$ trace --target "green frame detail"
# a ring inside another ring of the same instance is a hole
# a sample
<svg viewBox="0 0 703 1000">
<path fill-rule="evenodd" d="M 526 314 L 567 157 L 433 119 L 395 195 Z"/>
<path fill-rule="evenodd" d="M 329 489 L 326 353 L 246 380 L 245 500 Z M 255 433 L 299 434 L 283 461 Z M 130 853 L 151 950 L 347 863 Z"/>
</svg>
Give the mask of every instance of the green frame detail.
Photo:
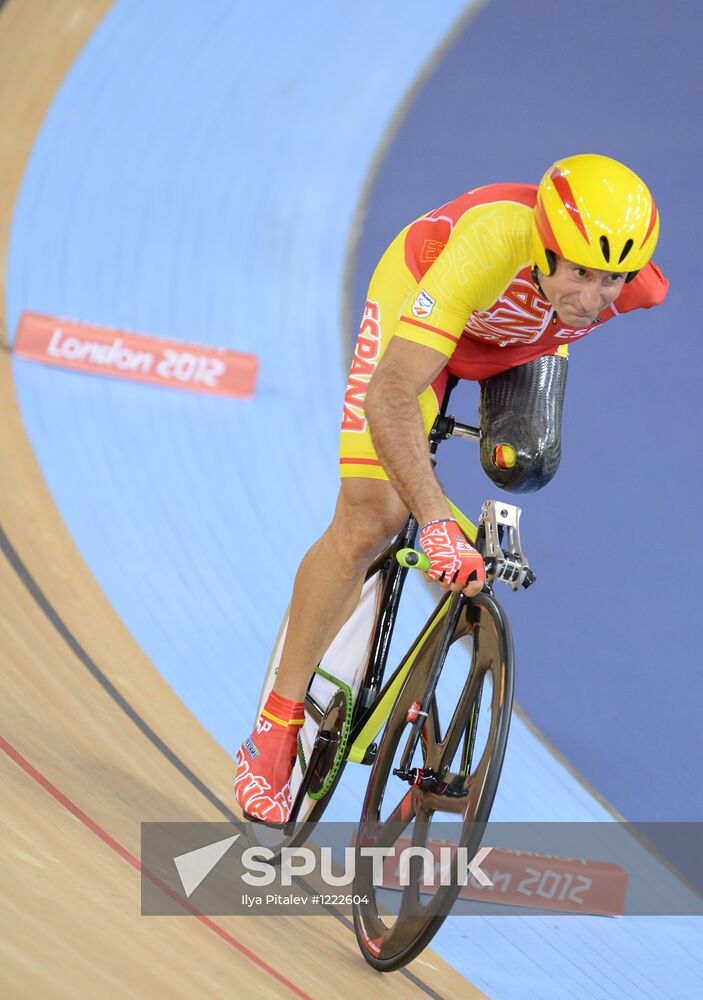
<svg viewBox="0 0 703 1000">
<path fill-rule="evenodd" d="M 335 780 L 345 754 L 346 747 L 351 730 L 352 712 L 352 690 L 345 682 L 328 673 L 318 666 L 314 672 L 338 686 L 344 695 L 346 704 L 345 718 L 339 746 L 333 764 L 328 773 L 321 789 L 315 793 L 307 792 L 307 797 L 314 801 L 319 801 L 327 794 Z M 302 747 L 299 747 L 299 756 L 304 759 L 302 752 Z"/>
<path fill-rule="evenodd" d="M 298 761 L 302 772 L 304 774 L 307 767 L 307 761 L 306 761 L 302 745 L 301 733 L 298 736 L 296 748 Z"/>
<path fill-rule="evenodd" d="M 451 512 L 462 530 L 464 534 L 471 543 L 475 545 L 478 530 L 476 525 L 447 497 L 445 496 L 446 500 Z"/>
</svg>

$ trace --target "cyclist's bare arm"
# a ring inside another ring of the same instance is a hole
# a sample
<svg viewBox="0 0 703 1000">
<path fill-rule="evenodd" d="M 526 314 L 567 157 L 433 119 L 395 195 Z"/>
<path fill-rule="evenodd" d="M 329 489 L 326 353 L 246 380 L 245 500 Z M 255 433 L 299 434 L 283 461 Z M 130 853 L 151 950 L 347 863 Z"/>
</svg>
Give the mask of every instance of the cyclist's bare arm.
<svg viewBox="0 0 703 1000">
<path fill-rule="evenodd" d="M 448 362 L 445 355 L 431 348 L 393 336 L 370 382 L 366 398 L 365 410 L 374 446 L 392 485 L 420 523 L 451 517 L 443 492 L 432 469 L 427 438 L 417 398 L 432 382 Z"/>
<path fill-rule="evenodd" d="M 375 449 L 391 483 L 421 525 L 427 525 L 420 533 L 421 542 L 430 559 L 429 575 L 445 589 L 462 590 L 471 597 L 481 590 L 485 576 L 482 559 L 468 543 L 455 523 L 433 470 L 418 397 L 431 383 L 447 363 L 446 356 L 432 348 L 399 338 L 393 338 L 370 382 L 365 409 Z"/>
</svg>

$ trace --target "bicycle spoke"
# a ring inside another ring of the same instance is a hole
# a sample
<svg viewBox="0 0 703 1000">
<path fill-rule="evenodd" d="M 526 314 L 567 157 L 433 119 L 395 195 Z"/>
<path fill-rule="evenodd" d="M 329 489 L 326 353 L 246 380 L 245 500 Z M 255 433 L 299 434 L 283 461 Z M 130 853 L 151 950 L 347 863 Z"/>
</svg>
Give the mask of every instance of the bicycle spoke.
<svg viewBox="0 0 703 1000">
<path fill-rule="evenodd" d="M 468 678 L 446 731 L 444 740 L 440 747 L 442 763 L 450 766 L 455 756 L 462 738 L 468 727 L 470 707 L 476 699 L 478 690 L 483 682 L 483 673 L 479 674 L 473 668 Z"/>
<path fill-rule="evenodd" d="M 411 876 L 411 869 L 424 871 L 424 861 L 420 858 L 410 860 L 408 875 L 408 884 L 402 888 L 401 902 L 398 914 L 399 919 L 410 916 L 416 916 L 420 905 L 420 894 L 419 890 L 420 880 Z M 429 832 L 429 817 L 424 812 L 416 817 L 412 830 L 411 846 L 424 848 L 427 843 Z"/>
<path fill-rule="evenodd" d="M 406 793 L 387 818 L 369 822 L 365 828 L 365 835 L 361 843 L 371 843 L 375 846 L 382 847 L 392 846 L 415 817 L 417 793 L 415 788 L 409 788 Z"/>
<path fill-rule="evenodd" d="M 461 774 L 466 777 L 470 772 L 478 727 L 478 722 L 483 690 L 483 681 L 478 689 L 476 697 L 471 703 L 467 725 L 464 736 L 464 741 L 462 749 L 461 764 Z"/>
<path fill-rule="evenodd" d="M 438 812 L 455 814 L 461 816 L 465 813 L 468 797 L 450 796 L 432 792 L 428 792 L 423 794 L 423 806 L 428 813 Z"/>
</svg>

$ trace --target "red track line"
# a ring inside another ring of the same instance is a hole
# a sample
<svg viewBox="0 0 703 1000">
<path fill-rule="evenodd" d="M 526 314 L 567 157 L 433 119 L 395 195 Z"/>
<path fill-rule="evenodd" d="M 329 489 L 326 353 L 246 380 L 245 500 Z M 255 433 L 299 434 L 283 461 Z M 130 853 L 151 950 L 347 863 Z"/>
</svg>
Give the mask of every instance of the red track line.
<svg viewBox="0 0 703 1000">
<path fill-rule="evenodd" d="M 132 854 L 76 805 L 44 776 L 18 751 L 0 735 L 0 748 L 29 775 L 82 823 L 122 858 L 164 892 L 232 947 L 303 1000 L 311 1000 L 310 996 L 301 990 L 207 916 L 201 913 L 187 901 L 183 899 L 151 871 L 142 865 L 138 858 Z"/>
</svg>

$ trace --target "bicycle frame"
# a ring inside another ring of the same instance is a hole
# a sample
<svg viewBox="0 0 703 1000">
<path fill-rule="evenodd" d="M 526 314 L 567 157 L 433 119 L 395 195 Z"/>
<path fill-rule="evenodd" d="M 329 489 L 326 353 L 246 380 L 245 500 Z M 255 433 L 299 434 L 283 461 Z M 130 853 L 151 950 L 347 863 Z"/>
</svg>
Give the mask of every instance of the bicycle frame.
<svg viewBox="0 0 703 1000">
<path fill-rule="evenodd" d="M 418 528 L 417 520 L 411 513 L 402 531 L 391 544 L 370 566 L 366 576 L 367 581 L 377 573 L 383 574 L 380 609 L 375 622 L 369 655 L 358 697 L 352 711 L 351 726 L 342 757 L 343 762 L 372 764 L 375 751 L 374 740 L 385 724 L 405 680 L 428 634 L 443 618 L 447 618 L 440 646 L 440 652 L 448 643 L 467 597 L 457 593 L 446 593 L 406 655 L 383 687 L 383 680 L 401 596 L 408 569 L 398 563 L 395 557 L 397 552 L 414 544 Z M 430 451 L 433 461 L 440 441 L 450 436 L 446 423 L 446 412 L 452 390 L 460 380 L 450 377 L 438 416 L 430 434 Z M 413 728 L 412 743 L 404 757 L 409 761 L 420 737 L 423 719 L 432 698 L 438 677 L 438 671 L 421 707 L 421 713 Z M 451 512 L 472 544 L 477 542 L 478 528 L 448 499 Z M 308 783 L 303 781 L 296 794 L 287 826 L 294 825 L 308 790 Z M 317 747 L 307 763 L 306 774 L 312 774 L 325 748 L 324 739 L 318 739 Z M 324 710 L 307 694 L 306 710 L 321 723 Z M 460 425 L 462 436 L 479 438 L 479 429 Z"/>
</svg>

